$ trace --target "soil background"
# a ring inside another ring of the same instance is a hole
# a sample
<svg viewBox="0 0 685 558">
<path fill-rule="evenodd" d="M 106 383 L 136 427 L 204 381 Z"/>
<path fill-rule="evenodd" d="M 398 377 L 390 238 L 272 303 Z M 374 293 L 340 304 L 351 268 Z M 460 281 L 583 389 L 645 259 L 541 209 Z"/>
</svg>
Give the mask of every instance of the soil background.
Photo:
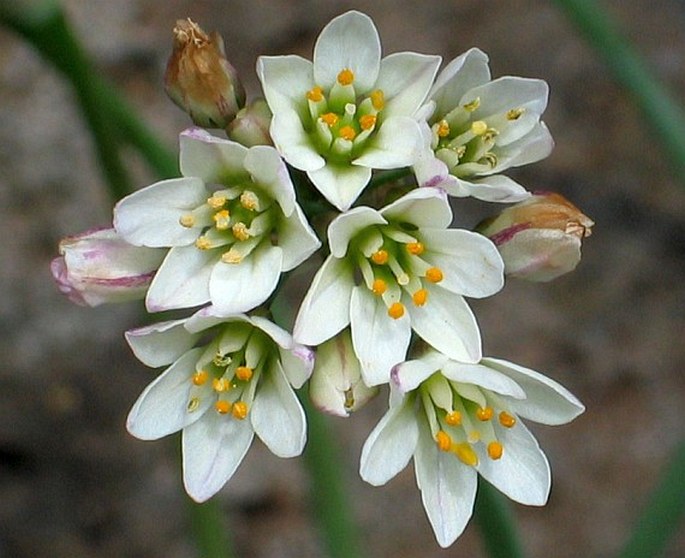
<svg viewBox="0 0 685 558">
<path fill-rule="evenodd" d="M 489 53 L 494 77 L 507 74 L 544 78 L 552 88 L 546 119 L 558 144 L 549 159 L 511 173 L 530 188 L 560 191 L 597 222 L 593 234 L 583 245 L 584 257 L 576 272 L 546 285 L 511 280 L 497 297 L 473 303 L 483 331 L 485 352 L 544 371 L 568 387 L 587 405 L 587 412 L 569 426 L 534 429 L 551 462 L 555 480 L 549 504 L 541 509 L 512 505 L 530 557 L 610 557 L 622 546 L 674 448 L 685 434 L 682 410 L 685 402 L 685 191 L 670 169 L 650 126 L 552 2 L 525 0 L 391 2 L 383 0 L 353 2 L 250 0 L 70 0 L 63 2 L 96 63 L 138 109 L 148 125 L 171 146 L 188 121 L 163 93 L 162 77 L 175 19 L 190 16 L 208 30 L 219 30 L 251 96 L 259 94 L 254 68 L 257 55 L 296 53 L 309 58 L 317 34 L 330 18 L 353 6 L 374 17 L 386 53 L 404 50 L 441 54 L 446 62 L 474 45 Z M 128 436 L 123 425 L 130 405 L 156 373 L 132 359 L 121 332 L 140 323 L 138 304 L 88 309 L 74 306 L 56 292 L 48 270 L 60 238 L 111 221 L 111 207 L 88 135 L 70 90 L 51 67 L 16 36 L 0 28 L 0 525 L 0 557 L 118 557 L 181 558 L 197 556 L 187 525 L 178 458 L 178 438 L 143 443 Z M 302 459 L 279 460 L 256 441 L 241 468 L 218 497 L 239 557 L 318 557 L 324 555 L 309 509 L 309 487 Z M 384 393 L 350 420 L 332 420 L 330 436 L 340 443 L 350 496 L 361 528 L 368 557 L 485 556 L 475 524 L 448 550 L 437 547 L 423 511 L 411 466 L 384 488 L 371 488 L 357 478 L 360 447 L 387 405 Z M 685 4 L 677 0 L 616 0 L 604 2 L 656 75 L 685 102 Z M 457 223 L 468 228 L 493 207 L 466 201 L 455 203 Z M 134 154 L 128 159 L 140 188 L 154 180 Z M 666 557 L 685 556 L 685 533 L 670 542 Z"/>
</svg>

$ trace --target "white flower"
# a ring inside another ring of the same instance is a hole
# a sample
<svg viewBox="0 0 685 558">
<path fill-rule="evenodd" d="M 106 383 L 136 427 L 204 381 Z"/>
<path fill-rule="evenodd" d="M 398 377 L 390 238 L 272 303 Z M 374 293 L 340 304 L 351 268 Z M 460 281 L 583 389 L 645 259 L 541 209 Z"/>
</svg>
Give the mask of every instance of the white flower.
<svg viewBox="0 0 685 558">
<path fill-rule="evenodd" d="M 95 306 L 105 303 L 121 302 L 143 298 L 164 256 L 164 250 L 139 247 L 127 243 L 111 228 L 90 230 L 62 240 L 59 245 L 60 256 L 51 261 L 51 271 L 58 288 L 74 303 L 82 305 Z"/>
<path fill-rule="evenodd" d="M 275 288 L 282 272 L 294 269 L 321 245 L 296 202 L 294 189 L 285 165 L 275 149 L 268 146 L 245 147 L 237 143 L 212 136 L 206 131 L 194 128 L 183 132 L 180 137 L 180 167 L 184 177 L 159 182 L 134 193 L 119 202 L 114 211 L 114 225 L 118 233 L 130 243 L 138 246 L 171 247 L 148 291 L 146 302 L 148 310 L 153 311 L 192 307 L 211 301 L 218 310 L 225 314 L 247 311 L 264 302 Z"/>
<path fill-rule="evenodd" d="M 294 457 L 302 452 L 306 437 L 306 424 L 304 412 L 292 388 L 299 388 L 310 376 L 313 365 L 312 350 L 295 344 L 288 333 L 264 318 L 247 316 L 217 317 L 211 307 L 206 307 L 188 319 L 163 322 L 127 332 L 127 340 L 138 358 L 151 367 L 171 365 L 145 389 L 130 411 L 127 422 L 128 431 L 139 439 L 153 440 L 182 430 L 183 476 L 187 493 L 199 503 L 211 497 L 230 479 L 248 450 L 255 433 L 278 457 Z M 198 340 L 207 338 L 210 333 L 213 338 L 205 345 L 195 347 Z"/>
<path fill-rule="evenodd" d="M 370 180 L 372 169 L 389 169 L 410 166 L 416 158 L 421 144 L 421 130 L 412 116 L 424 100 L 440 64 L 440 57 L 407 52 L 396 53 L 381 59 L 381 48 L 378 33 L 371 19 L 362 13 L 350 11 L 334 19 L 322 30 L 314 49 L 313 63 L 298 56 L 263 56 L 258 59 L 257 71 L 273 117 L 270 131 L 275 145 L 289 164 L 306 172 L 317 189 L 338 209 L 345 210 L 350 207 Z"/>
<path fill-rule="evenodd" d="M 338 216 L 328 228 L 330 255 L 316 275 L 299 311 L 294 328 L 294 338 L 301 344 L 316 346 L 331 338 L 350 324 L 354 351 L 361 364 L 364 383 L 369 386 L 388 383 L 391 367 L 404 360 L 412 329 L 432 346 L 459 360 L 477 363 L 481 357 L 480 334 L 475 318 L 462 296 L 483 297 L 496 293 L 503 286 L 503 263 L 494 245 L 484 236 L 464 230 L 447 228 L 453 219 L 445 194 L 440 189 L 422 188 L 413 191 L 379 211 L 366 207 L 358 207 Z"/>
<path fill-rule="evenodd" d="M 526 505 L 542 505 L 547 501 L 551 480 L 549 465 L 535 438 L 519 419 L 523 418 L 549 425 L 568 423 L 584 411 L 583 405 L 563 387 L 540 373 L 506 361 L 490 358 L 484 359 L 478 364 L 461 364 L 437 352 L 430 352 L 420 359 L 404 362 L 393 369 L 393 387 L 398 388 L 391 398 L 391 407 L 372 432 L 363 446 L 360 468 L 361 477 L 372 485 L 384 485 L 406 466 L 413 456 L 417 482 L 425 509 L 439 544 L 446 548 L 461 534 L 471 516 L 479 474 L 513 500 Z"/>
<path fill-rule="evenodd" d="M 551 152 L 553 141 L 547 128 L 540 118 L 547 105 L 548 85 L 542 80 L 506 76 L 491 81 L 487 55 L 474 47 L 455 59 L 440 73 L 428 96 L 429 102 L 415 115 L 423 124 L 425 147 L 414 169 L 419 184 L 423 186 L 442 186 L 451 195 L 459 197 L 472 196 L 482 200 L 494 202 L 513 202 L 525 199 L 528 195 L 523 187 L 500 173 L 509 168 L 531 163 L 544 158 Z"/>
</svg>

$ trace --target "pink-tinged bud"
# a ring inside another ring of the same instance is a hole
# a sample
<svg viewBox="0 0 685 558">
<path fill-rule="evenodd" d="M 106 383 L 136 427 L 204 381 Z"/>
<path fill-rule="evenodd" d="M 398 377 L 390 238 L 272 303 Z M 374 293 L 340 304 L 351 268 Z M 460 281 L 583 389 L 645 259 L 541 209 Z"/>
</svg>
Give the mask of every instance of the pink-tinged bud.
<svg viewBox="0 0 685 558">
<path fill-rule="evenodd" d="M 167 64 L 165 79 L 165 87 L 168 95 L 178 106 L 188 113 L 195 124 L 207 128 L 225 128 L 233 119 L 245 103 L 245 92 L 235 69 L 226 59 L 223 40 L 216 31 L 209 36 L 192 20 L 178 20 L 173 30 L 174 36 L 173 51 Z"/>
<path fill-rule="evenodd" d="M 121 302 L 143 298 L 156 271 L 159 267 L 167 251 L 163 249 L 157 249 L 133 246 L 127 243 L 111 228 L 86 231 L 79 235 L 63 239 L 59 246 L 60 257 L 55 258 L 51 263 L 51 271 L 59 289 L 63 293 L 73 302 L 80 305 L 95 306 L 105 303 Z"/>
<path fill-rule="evenodd" d="M 272 115 L 267 103 L 264 99 L 258 99 L 239 111 L 234 120 L 230 123 L 226 129 L 229 138 L 248 147 L 259 145 L 273 145 L 269 131 Z"/>
<path fill-rule="evenodd" d="M 507 275 L 540 282 L 549 281 L 575 269 L 581 257 L 581 242 L 584 237 L 590 236 L 594 222 L 560 194 L 544 192 L 535 194 L 525 201 L 509 207 L 498 216 L 481 223 L 478 228 L 479 232 L 487 236 L 495 243 L 505 263 L 505 271 Z"/>
</svg>

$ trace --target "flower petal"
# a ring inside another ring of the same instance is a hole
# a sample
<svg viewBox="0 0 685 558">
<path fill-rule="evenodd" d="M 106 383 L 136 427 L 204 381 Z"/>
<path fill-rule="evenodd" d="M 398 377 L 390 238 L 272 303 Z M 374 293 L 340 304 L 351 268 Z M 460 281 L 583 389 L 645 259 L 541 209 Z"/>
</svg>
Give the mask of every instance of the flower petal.
<svg viewBox="0 0 685 558">
<path fill-rule="evenodd" d="M 295 205 L 293 213 L 287 218 L 282 218 L 278 226 L 278 245 L 283 249 L 283 256 L 282 271 L 285 272 L 292 270 L 312 255 L 321 246 L 321 242 L 307 221 L 306 217 L 301 209 L 299 205 Z"/>
<path fill-rule="evenodd" d="M 452 212 L 444 192 L 437 188 L 420 188 L 413 190 L 381 210 L 380 214 L 389 221 L 401 223 L 410 223 L 421 229 L 428 227 L 439 229 L 443 229 L 449 226 L 452 220 Z"/>
<path fill-rule="evenodd" d="M 435 372 L 441 369 L 449 359 L 436 351 L 431 351 L 423 355 L 418 359 L 406 361 L 399 364 L 394 367 L 391 374 L 391 378 L 394 384 L 403 392 L 408 392 L 415 389 Z"/>
<path fill-rule="evenodd" d="M 536 162 L 545 158 L 550 154 L 554 146 L 554 141 L 547 127 L 543 122 L 539 122 L 526 136 L 515 142 L 497 150 L 498 162 L 493 172 L 497 173 L 511 167 L 516 167 Z"/>
<path fill-rule="evenodd" d="M 327 231 L 330 250 L 332 255 L 337 258 L 341 258 L 346 255 L 348 246 L 351 239 L 357 234 L 366 228 L 376 225 L 382 225 L 387 224 L 387 220 L 383 218 L 379 212 L 369 207 L 362 206 L 357 207 L 337 216 L 330 224 Z"/>
<path fill-rule="evenodd" d="M 147 326 L 129 330 L 125 334 L 126 340 L 137 358 L 146 365 L 152 367 L 159 367 L 172 363 L 184 353 L 193 347 L 199 336 L 190 333 L 184 327 L 186 319 L 154 323 Z"/>
<path fill-rule="evenodd" d="M 464 104 L 478 97 L 480 98 L 480 105 L 472 114 L 473 120 L 486 119 L 491 116 L 503 113 L 509 110 L 521 108 L 539 115 L 543 113 L 547 105 L 549 88 L 546 82 L 542 80 L 510 76 L 504 76 L 472 89 L 464 96 L 460 104 Z"/>
<path fill-rule="evenodd" d="M 295 191 L 286 166 L 279 154 L 272 146 L 260 145 L 249 148 L 244 163 L 245 169 L 251 174 L 254 181 L 274 199 L 278 202 L 284 215 L 287 217 L 291 215 L 295 207 Z"/>
<path fill-rule="evenodd" d="M 282 366 L 289 383 L 296 389 L 301 388 L 307 380 L 311 377 L 315 362 L 315 355 L 313 350 L 301 344 L 294 344 L 291 350 L 285 349 L 280 350 L 280 357 Z"/>
<path fill-rule="evenodd" d="M 302 121 L 296 112 L 291 109 L 274 114 L 270 128 L 270 134 L 275 146 L 287 162 L 298 169 L 309 172 L 315 171 L 322 168 L 326 163 L 325 159 L 319 155 L 312 145 L 309 137 L 303 126 Z"/>
<path fill-rule="evenodd" d="M 369 182 L 372 174 L 371 168 L 364 166 L 341 165 L 329 163 L 319 169 L 307 171 L 308 176 L 314 185 L 325 198 L 340 211 L 346 211 L 353 204 Z"/>
<path fill-rule="evenodd" d="M 510 178 L 503 175 L 494 175 L 481 178 L 469 180 L 456 179 L 458 183 L 457 187 L 461 193 L 460 197 L 466 196 L 470 196 L 484 201 L 502 203 L 512 203 L 522 201 L 528 198 L 531 194 L 522 186 Z M 460 194 L 452 194 L 448 187 L 445 189 L 452 195 L 458 195 Z"/>
<path fill-rule="evenodd" d="M 525 399 L 526 393 L 517 383 L 507 376 L 489 367 L 482 364 L 464 364 L 449 359 L 442 368 L 442 374 L 448 379 L 456 382 L 473 385 L 503 395 L 517 399 Z"/>
<path fill-rule="evenodd" d="M 425 99 L 434 79 L 441 61 L 441 57 L 426 55 L 410 52 L 402 52 L 392 54 L 384 58 L 380 64 L 380 73 L 375 87 L 383 91 L 386 101 L 383 113 L 384 118 L 401 115 L 411 116 L 420 106 Z"/>
<path fill-rule="evenodd" d="M 190 128 L 180 134 L 180 169 L 183 176 L 200 178 L 207 184 L 229 184 L 240 183 L 250 178 L 243 165 L 248 151 L 246 147 L 238 143 L 222 138 L 214 136 L 202 128 Z"/>
<path fill-rule="evenodd" d="M 256 69 L 268 104 L 273 114 L 279 114 L 285 111 L 294 111 L 299 120 L 306 116 L 306 92 L 314 86 L 313 67 L 311 62 L 299 56 L 291 55 L 287 56 L 260 56 L 257 61 Z"/>
<path fill-rule="evenodd" d="M 356 159 L 352 161 L 352 165 L 378 169 L 393 169 L 411 166 L 418 158 L 423 143 L 421 129 L 418 123 L 410 117 L 397 116 L 386 119 L 380 126 L 377 133 L 365 147 L 363 153 Z"/>
</svg>

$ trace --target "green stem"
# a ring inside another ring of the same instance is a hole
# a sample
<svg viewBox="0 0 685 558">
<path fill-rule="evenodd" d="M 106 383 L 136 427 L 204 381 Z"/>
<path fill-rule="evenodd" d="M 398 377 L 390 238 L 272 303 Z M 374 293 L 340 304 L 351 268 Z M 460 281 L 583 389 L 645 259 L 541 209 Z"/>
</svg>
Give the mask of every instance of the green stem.
<svg viewBox="0 0 685 558">
<path fill-rule="evenodd" d="M 641 57 L 623 37 L 610 17 L 595 0 L 554 0 L 564 10 L 580 31 L 603 59 L 617 82 L 623 86 L 632 96 L 668 153 L 678 177 L 682 181 L 685 171 L 685 112 L 669 93 L 650 72 Z"/>
<path fill-rule="evenodd" d="M 646 508 L 642 511 L 641 516 L 628 542 L 620 556 L 622 558 L 632 558 L 655 557 L 660 556 L 669 540 L 678 530 L 682 523 L 685 511 L 685 440 L 676 449 L 671 460 L 658 485 L 654 491 Z"/>
<path fill-rule="evenodd" d="M 187 497 L 188 513 L 197 549 L 201 558 L 229 558 L 234 555 L 228 533 L 225 518 L 217 499 L 199 504 Z"/>
<path fill-rule="evenodd" d="M 475 506 L 475 515 L 488 555 L 492 558 L 523 558 L 525 555 L 513 519 L 513 512 L 509 503 L 498 491 L 485 481 L 479 479 L 478 491 Z"/>
</svg>

